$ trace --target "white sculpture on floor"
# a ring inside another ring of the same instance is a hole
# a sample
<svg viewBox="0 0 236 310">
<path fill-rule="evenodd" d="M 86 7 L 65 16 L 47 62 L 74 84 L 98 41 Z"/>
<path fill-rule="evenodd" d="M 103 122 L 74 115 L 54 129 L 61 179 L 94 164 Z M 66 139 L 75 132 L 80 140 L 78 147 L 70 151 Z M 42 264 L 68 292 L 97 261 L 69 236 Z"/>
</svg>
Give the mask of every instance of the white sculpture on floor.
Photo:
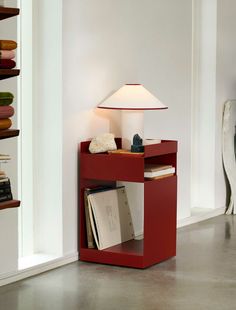
<svg viewBox="0 0 236 310">
<path fill-rule="evenodd" d="M 224 166 L 227 177 L 230 185 L 231 193 L 230 201 L 229 205 L 226 209 L 226 214 L 236 214 L 236 170 L 235 147 L 235 137 L 236 115 L 236 100 L 230 100 L 225 103 L 224 107 L 223 120 L 223 139 L 222 143 L 223 161 Z"/>
</svg>

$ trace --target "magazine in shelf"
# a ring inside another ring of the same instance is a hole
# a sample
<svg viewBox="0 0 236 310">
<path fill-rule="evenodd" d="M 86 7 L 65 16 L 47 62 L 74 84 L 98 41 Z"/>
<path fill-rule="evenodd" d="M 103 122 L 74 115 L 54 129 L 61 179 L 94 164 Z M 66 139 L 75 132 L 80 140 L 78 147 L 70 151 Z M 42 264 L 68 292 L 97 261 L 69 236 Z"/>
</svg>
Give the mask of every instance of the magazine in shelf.
<svg viewBox="0 0 236 310">
<path fill-rule="evenodd" d="M 134 232 L 132 220 L 131 216 L 126 192 L 125 187 L 117 188 L 99 192 L 91 193 L 93 194 L 88 195 L 88 202 L 89 216 L 93 233 L 94 238 L 98 249 L 102 250 L 129 240 L 134 239 Z"/>
</svg>

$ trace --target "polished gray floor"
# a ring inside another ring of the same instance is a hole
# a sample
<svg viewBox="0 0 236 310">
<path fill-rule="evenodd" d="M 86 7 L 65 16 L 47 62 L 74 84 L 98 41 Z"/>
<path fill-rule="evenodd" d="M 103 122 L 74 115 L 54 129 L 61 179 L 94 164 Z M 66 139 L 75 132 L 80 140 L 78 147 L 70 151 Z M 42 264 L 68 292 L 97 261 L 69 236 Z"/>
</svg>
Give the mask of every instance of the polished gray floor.
<svg viewBox="0 0 236 310">
<path fill-rule="evenodd" d="M 189 226 L 178 230 L 178 238 L 177 257 L 147 269 L 143 270 L 77 262 L 37 276 L 0 288 L 0 310 L 94 310 L 120 310 L 124 309 L 167 310 L 206 310 L 211 309 L 218 310 L 236 310 L 236 224 L 234 216 L 220 216 L 213 219 Z"/>
</svg>

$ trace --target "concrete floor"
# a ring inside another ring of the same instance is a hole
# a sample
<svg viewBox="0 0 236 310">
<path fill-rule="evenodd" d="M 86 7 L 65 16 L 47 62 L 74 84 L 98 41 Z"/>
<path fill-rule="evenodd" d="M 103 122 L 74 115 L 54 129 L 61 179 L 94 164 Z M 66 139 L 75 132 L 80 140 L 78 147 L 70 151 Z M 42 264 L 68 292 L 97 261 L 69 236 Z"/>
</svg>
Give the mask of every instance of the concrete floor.
<svg viewBox="0 0 236 310">
<path fill-rule="evenodd" d="M 213 219 L 189 226 L 178 230 L 178 240 L 177 257 L 147 269 L 143 270 L 77 262 L 37 276 L 9 285 L 0 288 L 0 310 L 115 310 L 129 309 L 142 310 L 206 310 L 211 309 L 218 310 L 236 310 L 236 225 L 234 216 L 220 216 Z"/>
</svg>

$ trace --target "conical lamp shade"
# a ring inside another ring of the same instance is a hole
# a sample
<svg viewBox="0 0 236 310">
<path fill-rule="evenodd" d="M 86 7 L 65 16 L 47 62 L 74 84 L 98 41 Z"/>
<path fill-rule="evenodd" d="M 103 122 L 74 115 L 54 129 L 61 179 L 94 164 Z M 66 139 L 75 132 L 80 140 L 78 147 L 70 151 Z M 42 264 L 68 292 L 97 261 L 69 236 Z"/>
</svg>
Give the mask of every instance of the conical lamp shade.
<svg viewBox="0 0 236 310">
<path fill-rule="evenodd" d="M 147 110 L 168 109 L 165 105 L 140 84 L 127 84 L 123 86 L 113 94 L 98 105 L 98 108 L 109 109 L 132 110 Z"/>
</svg>

